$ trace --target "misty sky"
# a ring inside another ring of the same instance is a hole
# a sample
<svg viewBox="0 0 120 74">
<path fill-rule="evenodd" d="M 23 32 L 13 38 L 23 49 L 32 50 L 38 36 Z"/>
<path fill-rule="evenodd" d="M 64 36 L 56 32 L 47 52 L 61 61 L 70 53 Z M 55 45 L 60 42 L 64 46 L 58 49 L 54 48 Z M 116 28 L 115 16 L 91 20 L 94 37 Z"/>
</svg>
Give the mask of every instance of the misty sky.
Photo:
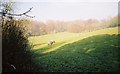
<svg viewBox="0 0 120 74">
<path fill-rule="evenodd" d="M 17 2 L 16 5 L 15 9 L 17 10 L 14 10 L 18 13 L 21 13 L 28 10 L 29 8 L 33 7 L 32 12 L 30 12 L 30 15 L 34 15 L 36 17 L 33 19 L 42 20 L 40 21 L 53 20 L 72 20 L 83 19 L 87 19 L 91 18 L 100 20 L 103 19 L 104 19 L 118 15 L 118 3 L 116 2 Z"/>
</svg>

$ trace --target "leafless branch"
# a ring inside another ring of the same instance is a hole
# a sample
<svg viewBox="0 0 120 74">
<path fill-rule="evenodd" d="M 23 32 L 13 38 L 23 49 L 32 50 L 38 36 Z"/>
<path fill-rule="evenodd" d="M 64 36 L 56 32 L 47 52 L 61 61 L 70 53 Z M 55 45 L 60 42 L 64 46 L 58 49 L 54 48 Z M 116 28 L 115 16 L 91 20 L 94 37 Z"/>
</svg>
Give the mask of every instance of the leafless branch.
<svg viewBox="0 0 120 74">
<path fill-rule="evenodd" d="M 31 11 L 33 7 L 31 8 L 27 11 L 22 14 L 26 14 L 30 12 Z"/>
<path fill-rule="evenodd" d="M 27 15 L 30 11 L 31 13 L 31 11 L 33 7 L 31 8 L 27 11 L 21 14 L 15 14 L 7 13 L 7 15 L 12 16 L 24 16 L 22 15 L 32 18 L 36 17 L 35 16 L 31 16 Z M 2 12 L 0 12 L 0 14 L 5 14 Z"/>
</svg>

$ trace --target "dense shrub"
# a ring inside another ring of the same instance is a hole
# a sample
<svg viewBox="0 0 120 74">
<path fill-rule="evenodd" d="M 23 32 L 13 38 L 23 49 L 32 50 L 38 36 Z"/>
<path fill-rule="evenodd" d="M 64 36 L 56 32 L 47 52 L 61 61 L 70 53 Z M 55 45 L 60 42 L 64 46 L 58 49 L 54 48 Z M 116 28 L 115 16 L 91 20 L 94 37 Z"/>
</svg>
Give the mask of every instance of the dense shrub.
<svg viewBox="0 0 120 74">
<path fill-rule="evenodd" d="M 3 72 L 14 71 L 20 72 L 33 71 L 32 66 L 33 65 L 32 58 L 32 54 L 30 50 L 31 49 L 31 45 L 29 45 L 28 36 L 26 31 L 27 31 L 25 26 L 22 25 L 21 21 L 12 20 L 10 21 L 5 21 L 4 25 L 3 23 L 2 26 L 2 56 L 3 68 Z M 15 70 L 13 67 L 13 66 L 16 68 Z"/>
</svg>

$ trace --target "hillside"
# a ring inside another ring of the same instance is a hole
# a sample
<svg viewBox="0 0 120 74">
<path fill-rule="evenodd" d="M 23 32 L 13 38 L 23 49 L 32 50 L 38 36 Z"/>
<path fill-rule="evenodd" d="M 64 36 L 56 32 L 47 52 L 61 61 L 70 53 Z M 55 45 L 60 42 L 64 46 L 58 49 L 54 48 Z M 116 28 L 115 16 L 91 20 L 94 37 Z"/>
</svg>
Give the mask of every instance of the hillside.
<svg viewBox="0 0 120 74">
<path fill-rule="evenodd" d="M 80 33 L 75 33 L 63 32 L 59 33 L 51 34 L 40 36 L 34 36 L 29 38 L 30 44 L 31 42 L 34 46 L 34 48 L 32 49 L 37 50 L 44 49 L 40 51 L 44 53 L 45 53 L 53 51 L 60 47 L 70 43 L 72 43 L 79 40 L 92 36 L 96 35 L 107 34 L 111 35 L 114 34 L 118 34 L 118 27 L 114 27 L 116 28 L 111 28 L 99 30 L 93 32 L 83 33 L 84 34 Z M 50 41 L 51 40 L 55 40 L 56 41 L 55 45 L 54 45 L 51 47 L 50 48 L 47 44 L 49 40 Z"/>
<path fill-rule="evenodd" d="M 118 30 L 117 27 L 115 28 L 111 28 L 97 31 L 84 34 L 79 34 L 63 33 L 58 33 L 54 39 L 60 42 L 60 37 L 61 39 L 64 35 L 65 36 L 61 42 L 62 43 L 57 43 L 56 41 L 56 44 L 52 46 L 48 46 L 45 44 L 37 45 L 37 46 L 41 48 L 35 49 L 36 47 L 33 49 L 34 55 L 34 61 L 40 68 L 39 67 L 38 71 L 62 71 L 77 72 L 75 71 L 82 72 L 102 72 L 100 71 L 106 72 L 115 71 L 119 71 L 120 67 L 119 68 L 120 61 L 119 57 L 120 47 L 118 44 L 118 38 L 120 38 L 120 34 L 118 34 Z M 35 37 L 31 37 L 31 39 L 35 39 L 34 40 L 38 38 L 39 39 L 46 38 L 46 39 L 51 36 L 52 36 L 56 35 L 54 34 L 50 35 L 46 35 L 42 37 L 43 36 Z M 48 41 L 47 40 L 43 40 L 43 42 L 44 44 L 44 41 Z M 68 36 L 66 35 L 68 34 Z M 43 45 L 43 47 L 41 46 Z M 71 36 L 72 35 L 74 36 Z M 67 39 L 68 38 L 68 41 Z"/>
</svg>

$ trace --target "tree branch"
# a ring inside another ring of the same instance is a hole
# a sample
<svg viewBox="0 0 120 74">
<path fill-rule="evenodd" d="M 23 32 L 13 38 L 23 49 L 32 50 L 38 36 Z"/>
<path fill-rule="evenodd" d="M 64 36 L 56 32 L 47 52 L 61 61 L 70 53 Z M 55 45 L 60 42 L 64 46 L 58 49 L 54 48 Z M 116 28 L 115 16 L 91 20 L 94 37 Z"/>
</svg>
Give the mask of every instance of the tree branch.
<svg viewBox="0 0 120 74">
<path fill-rule="evenodd" d="M 33 7 L 31 8 L 27 11 L 22 14 L 26 14 L 30 12 L 31 11 Z"/>
<path fill-rule="evenodd" d="M 12 16 L 24 16 L 22 15 L 32 18 L 36 17 L 34 16 L 30 16 L 26 14 L 30 12 L 31 12 L 31 11 L 33 7 L 31 8 L 27 11 L 21 14 L 16 14 L 6 13 L 7 15 Z M 0 12 L 0 14 L 5 14 L 2 12 Z"/>
</svg>

